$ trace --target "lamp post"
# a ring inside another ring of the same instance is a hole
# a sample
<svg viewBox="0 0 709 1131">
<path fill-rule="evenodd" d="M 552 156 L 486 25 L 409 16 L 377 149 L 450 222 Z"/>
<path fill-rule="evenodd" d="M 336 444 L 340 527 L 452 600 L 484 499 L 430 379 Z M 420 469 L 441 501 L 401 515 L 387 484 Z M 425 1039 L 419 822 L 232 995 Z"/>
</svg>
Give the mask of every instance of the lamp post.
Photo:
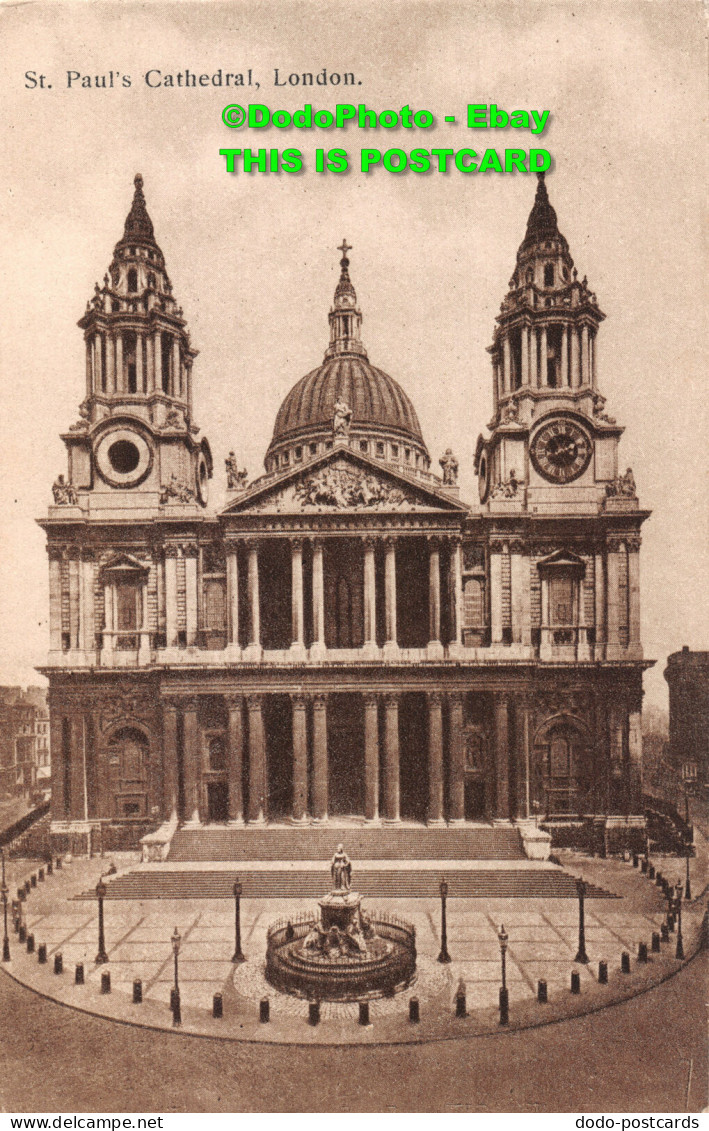
<svg viewBox="0 0 709 1131">
<path fill-rule="evenodd" d="M 579 904 L 579 916 L 578 949 L 574 962 L 585 964 L 589 964 L 589 959 L 586 952 L 585 943 L 585 922 L 584 903 L 587 887 L 585 882 L 582 878 L 576 879 L 576 885 Z"/>
<path fill-rule="evenodd" d="M 690 870 L 689 866 L 690 856 L 690 847 L 688 843 L 686 850 L 685 863 L 686 867 L 685 876 L 685 885 L 684 896 L 685 900 L 691 900 Z"/>
<path fill-rule="evenodd" d="M 500 1025 L 506 1025 L 509 1021 L 509 1003 L 508 992 L 506 984 L 506 954 L 509 937 L 505 930 L 504 925 L 501 925 L 498 935 L 501 957 L 501 972 L 502 982 L 499 993 Z"/>
<path fill-rule="evenodd" d="M 109 961 L 105 947 L 103 902 L 107 892 L 107 888 L 101 877 L 96 887 L 96 894 L 98 902 L 98 952 L 95 961 L 96 964 L 104 964 Z"/>
<path fill-rule="evenodd" d="M 677 937 L 675 957 L 679 960 L 684 960 L 684 953 L 682 931 L 682 885 L 680 879 L 675 887 L 676 895 L 677 923 Z"/>
<path fill-rule="evenodd" d="M 245 962 L 245 957 L 242 951 L 241 940 L 240 905 L 240 901 L 242 893 L 242 883 L 236 878 L 233 888 L 233 892 L 235 901 L 235 951 L 232 960 L 233 963 Z"/>
<path fill-rule="evenodd" d="M 10 962 L 10 956 L 7 913 L 8 890 L 6 882 L 4 850 L 0 850 L 0 854 L 2 863 L 2 882 L 0 890 L 3 906 L 3 916 L 4 928 L 2 958 L 2 962 Z"/>
<path fill-rule="evenodd" d="M 182 939 L 176 926 L 174 932 L 171 937 L 171 941 L 174 957 L 174 987 L 172 993 L 173 1026 L 177 1027 L 181 1025 L 181 1008 L 178 975 L 178 957 Z"/>
<path fill-rule="evenodd" d="M 685 886 L 684 899 L 691 900 L 691 892 L 689 862 L 691 853 L 691 845 L 689 840 L 687 840 L 685 850 L 685 865 L 686 869 L 685 878 Z M 689 803 L 688 799 L 689 793 L 689 779 L 686 773 L 683 774 L 686 832 L 689 833 L 690 825 Z"/>
<path fill-rule="evenodd" d="M 448 885 L 444 877 L 442 878 L 439 886 L 441 902 L 441 947 L 438 959 L 438 963 L 448 964 L 452 961 L 447 948 L 447 930 L 446 907 L 446 900 L 448 892 Z"/>
</svg>

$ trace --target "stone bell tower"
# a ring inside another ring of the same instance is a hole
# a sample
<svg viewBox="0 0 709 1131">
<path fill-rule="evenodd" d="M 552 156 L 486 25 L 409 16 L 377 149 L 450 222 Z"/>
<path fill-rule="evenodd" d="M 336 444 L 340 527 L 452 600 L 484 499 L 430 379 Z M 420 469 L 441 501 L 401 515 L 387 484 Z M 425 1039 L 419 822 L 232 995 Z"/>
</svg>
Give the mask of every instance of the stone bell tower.
<svg viewBox="0 0 709 1131">
<path fill-rule="evenodd" d="M 62 436 L 68 451 L 68 477 L 60 476 L 54 486 L 55 506 L 80 508 L 92 517 L 137 518 L 168 503 L 197 508 L 206 505 L 212 462 L 207 440 L 199 440 L 192 409 L 192 365 L 197 352 L 192 348 L 182 309 L 177 303 L 145 203 L 142 177 L 136 174 L 134 198 L 102 287 L 98 284 L 78 325 L 83 329 L 86 348 L 86 396 L 80 407 L 80 419 Z"/>
<path fill-rule="evenodd" d="M 566 239 L 559 231 L 556 213 L 549 200 L 544 175 L 540 173 L 534 202 L 507 295 L 502 302 L 489 352 L 492 358 L 494 416 L 489 426 L 492 433 L 490 440 L 479 437 L 476 458 L 481 503 L 488 509 L 523 510 L 533 514 L 582 513 L 603 511 L 607 497 L 621 493 L 636 496 L 629 479 L 619 484 L 617 445 L 623 430 L 604 410 L 605 400 L 598 389 L 597 344 L 600 325 L 605 317 L 585 277 L 580 282 Z"/>
</svg>

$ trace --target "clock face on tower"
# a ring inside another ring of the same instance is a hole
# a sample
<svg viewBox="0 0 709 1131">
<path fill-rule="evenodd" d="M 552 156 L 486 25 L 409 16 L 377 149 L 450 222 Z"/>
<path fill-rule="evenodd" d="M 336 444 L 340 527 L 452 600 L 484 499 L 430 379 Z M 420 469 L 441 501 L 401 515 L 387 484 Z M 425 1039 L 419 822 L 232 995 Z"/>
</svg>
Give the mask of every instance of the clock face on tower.
<svg viewBox="0 0 709 1131">
<path fill-rule="evenodd" d="M 531 444 L 530 453 L 532 461 L 537 471 L 546 479 L 555 483 L 568 483 L 578 478 L 587 469 L 592 453 L 592 443 L 585 431 L 571 419 L 558 418 L 548 422 L 538 431 Z"/>
</svg>

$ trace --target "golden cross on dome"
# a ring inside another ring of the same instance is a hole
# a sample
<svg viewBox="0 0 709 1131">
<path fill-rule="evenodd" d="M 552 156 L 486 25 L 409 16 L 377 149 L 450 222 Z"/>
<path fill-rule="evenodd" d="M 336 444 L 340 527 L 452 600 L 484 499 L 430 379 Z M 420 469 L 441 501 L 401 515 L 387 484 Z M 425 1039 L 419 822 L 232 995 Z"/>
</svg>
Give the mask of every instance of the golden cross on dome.
<svg viewBox="0 0 709 1131">
<path fill-rule="evenodd" d="M 345 238 L 343 242 L 340 246 L 339 244 L 338 250 L 342 251 L 343 258 L 347 258 L 347 252 L 352 249 L 352 245 L 348 245 Z"/>
</svg>

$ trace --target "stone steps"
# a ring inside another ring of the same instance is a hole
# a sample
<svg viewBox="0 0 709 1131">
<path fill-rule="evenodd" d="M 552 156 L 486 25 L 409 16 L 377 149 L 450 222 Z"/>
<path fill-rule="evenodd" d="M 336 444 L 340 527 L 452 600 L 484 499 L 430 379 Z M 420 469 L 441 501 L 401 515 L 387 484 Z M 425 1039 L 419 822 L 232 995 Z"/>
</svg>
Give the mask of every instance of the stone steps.
<svg viewBox="0 0 709 1131">
<path fill-rule="evenodd" d="M 170 871 L 167 864 L 165 870 L 127 873 L 109 882 L 106 898 L 138 900 L 155 899 L 233 899 L 233 885 L 237 875 L 243 886 L 243 898 L 318 899 L 331 887 L 330 869 L 302 871 L 258 871 L 246 869 L 242 871 Z M 446 874 L 449 898 L 576 898 L 575 878 L 559 869 L 511 869 L 455 870 Z M 434 898 L 439 896 L 440 875 L 437 871 L 400 868 L 376 871 L 358 867 L 355 879 L 355 889 L 367 898 Z M 589 884 L 586 898 L 616 898 L 599 887 Z M 76 897 L 95 901 L 95 892 L 91 891 Z"/>
<path fill-rule="evenodd" d="M 169 860 L 177 862 L 244 861 L 329 861 L 338 843 L 342 842 L 352 861 L 379 860 L 520 860 L 525 858 L 519 831 L 512 827 L 471 826 L 434 828 L 404 825 L 393 827 L 303 827 L 270 826 L 264 827 L 178 829 L 171 842 Z"/>
</svg>

